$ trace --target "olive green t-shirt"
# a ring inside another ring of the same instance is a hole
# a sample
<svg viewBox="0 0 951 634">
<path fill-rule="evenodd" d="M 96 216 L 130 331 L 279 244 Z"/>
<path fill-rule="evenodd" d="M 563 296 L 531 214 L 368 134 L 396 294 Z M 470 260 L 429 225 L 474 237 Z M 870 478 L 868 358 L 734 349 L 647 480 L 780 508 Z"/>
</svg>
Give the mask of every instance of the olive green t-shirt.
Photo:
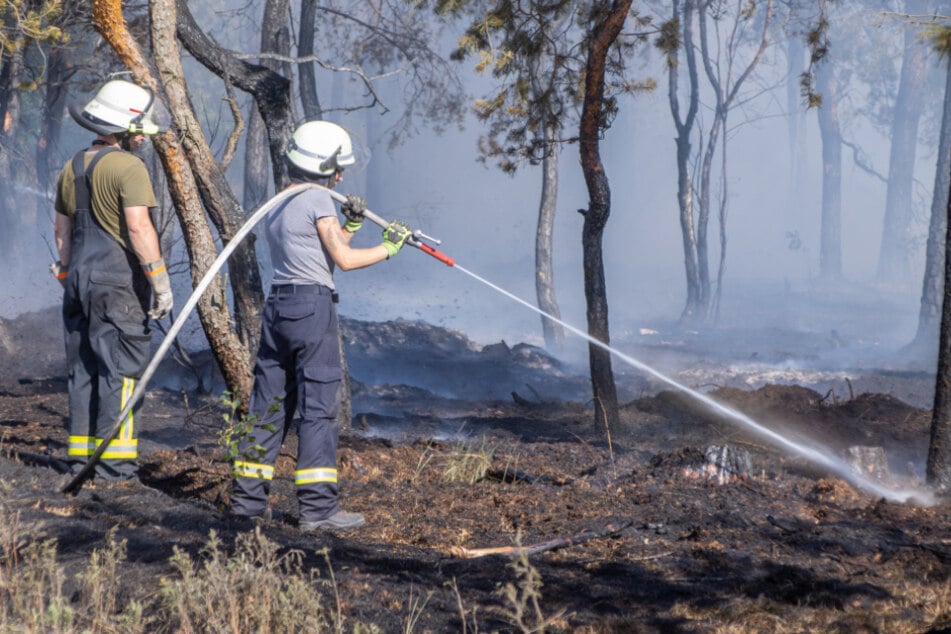
<svg viewBox="0 0 951 634">
<path fill-rule="evenodd" d="M 100 159 L 91 178 L 92 192 L 91 204 L 94 217 L 103 228 L 127 249 L 132 250 L 125 216 L 122 210 L 127 207 L 140 206 L 153 207 L 157 205 L 148 172 L 142 160 L 129 152 L 112 152 Z M 60 173 L 54 209 L 59 213 L 72 217 L 75 212 L 75 185 L 71 160 Z M 88 151 L 85 156 L 86 167 L 96 154 Z"/>
</svg>

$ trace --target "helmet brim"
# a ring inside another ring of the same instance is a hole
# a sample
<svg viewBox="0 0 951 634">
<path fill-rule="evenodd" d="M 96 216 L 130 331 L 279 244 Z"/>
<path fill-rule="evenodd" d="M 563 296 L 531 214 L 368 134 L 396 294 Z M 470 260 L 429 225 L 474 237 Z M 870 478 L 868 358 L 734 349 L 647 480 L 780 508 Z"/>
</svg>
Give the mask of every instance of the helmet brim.
<svg viewBox="0 0 951 634">
<path fill-rule="evenodd" d="M 82 127 L 99 135 L 105 136 L 118 133 L 124 131 L 120 127 L 96 120 L 80 109 L 74 104 L 68 106 L 68 111 L 74 121 Z"/>
</svg>

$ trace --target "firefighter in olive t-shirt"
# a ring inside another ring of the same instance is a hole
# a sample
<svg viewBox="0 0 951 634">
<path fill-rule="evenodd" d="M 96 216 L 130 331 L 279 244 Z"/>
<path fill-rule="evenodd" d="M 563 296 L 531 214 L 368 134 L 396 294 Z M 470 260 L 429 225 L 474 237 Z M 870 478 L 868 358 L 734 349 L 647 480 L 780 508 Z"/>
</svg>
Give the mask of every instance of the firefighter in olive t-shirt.
<svg viewBox="0 0 951 634">
<path fill-rule="evenodd" d="M 55 204 L 55 239 L 60 260 L 50 268 L 64 287 L 63 314 L 65 330 L 70 414 L 67 460 L 74 473 L 79 471 L 111 432 L 148 363 L 150 348 L 149 316 L 157 320 L 169 313 L 173 304 L 170 282 L 149 210 L 157 205 L 144 161 L 130 153 L 141 145 L 145 135 L 160 131 L 151 117 L 152 93 L 125 80 L 108 81 L 81 111 L 70 107 L 70 113 L 79 124 L 97 134 L 90 147 L 77 153 L 60 173 Z M 121 422 L 118 433 L 106 447 L 96 468 L 97 478 L 128 479 L 137 476 L 137 438 L 133 408 Z"/>
</svg>

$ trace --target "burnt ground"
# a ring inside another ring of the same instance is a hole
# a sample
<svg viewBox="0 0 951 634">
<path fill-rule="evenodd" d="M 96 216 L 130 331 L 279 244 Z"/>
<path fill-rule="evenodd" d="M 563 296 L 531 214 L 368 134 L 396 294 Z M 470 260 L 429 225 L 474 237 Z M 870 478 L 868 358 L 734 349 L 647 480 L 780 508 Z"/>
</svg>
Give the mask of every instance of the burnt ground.
<svg viewBox="0 0 951 634">
<path fill-rule="evenodd" d="M 543 581 L 539 604 L 552 632 L 951 632 L 951 503 L 891 500 L 792 454 L 682 394 L 625 372 L 619 378 L 623 425 L 610 436 L 593 427 L 586 380 L 530 345 L 477 346 L 462 335 L 417 322 L 345 323 L 354 387 L 354 423 L 342 433 L 339 466 L 345 507 L 366 514 L 368 526 L 353 534 L 305 536 L 296 529 L 292 475 L 296 438 L 290 433 L 279 461 L 271 503 L 279 516 L 262 529 L 281 549 L 302 551 L 303 565 L 327 578 L 329 559 L 347 624 L 375 624 L 382 632 L 520 631 L 500 590 L 517 579 L 511 556 L 479 550 L 520 544 L 538 549 L 528 559 Z M 60 493 L 67 480 L 48 459 L 65 453 L 67 407 L 60 349 L 48 343 L 55 310 L 0 321 L 0 501 L 37 538 L 57 538 L 59 560 L 71 574 L 79 570 L 112 531 L 127 541 L 128 559 L 122 570 L 123 600 L 157 601 L 158 580 L 174 573 L 169 561 L 175 547 L 199 557 L 213 529 L 229 548 L 244 528 L 226 519 L 229 467 L 219 442 L 224 410 L 213 395 L 156 387 L 148 392 L 140 416 L 141 483 L 119 485 L 90 481 L 75 496 Z M 901 398 L 929 393 L 927 373 L 853 373 L 838 382 L 742 384 L 734 374 L 696 373 L 700 364 L 689 359 L 676 376 L 722 403 L 792 438 L 819 440 L 836 456 L 855 446 L 883 448 L 888 463 L 864 456 L 855 465 L 869 481 L 913 490 L 922 477 L 931 413 Z M 729 463 L 711 463 L 712 447 L 728 447 Z"/>
</svg>

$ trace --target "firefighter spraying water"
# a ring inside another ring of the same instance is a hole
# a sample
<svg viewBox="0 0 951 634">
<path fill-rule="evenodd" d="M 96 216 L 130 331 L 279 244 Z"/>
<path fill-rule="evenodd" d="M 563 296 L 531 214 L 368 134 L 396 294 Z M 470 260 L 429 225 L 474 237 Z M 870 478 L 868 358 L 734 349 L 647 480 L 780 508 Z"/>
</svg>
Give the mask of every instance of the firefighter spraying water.
<svg viewBox="0 0 951 634">
<path fill-rule="evenodd" d="M 361 198 L 339 194 L 331 188 L 342 179 L 343 169 L 355 163 L 349 136 L 341 127 L 325 122 L 309 122 L 298 129 L 288 146 L 287 159 L 296 183 L 279 193 L 256 210 L 225 246 L 199 282 L 174 321 L 152 359 L 125 400 L 124 405 L 111 428 L 100 429 L 98 445 L 90 448 L 87 461 L 64 487 L 63 492 L 75 492 L 92 473 L 110 444 L 119 434 L 127 418 L 141 399 L 153 375 L 201 297 L 230 256 L 256 225 L 276 210 L 309 191 L 339 202 L 347 220 L 343 226 L 338 225 L 322 240 L 336 246 L 343 262 L 334 262 L 345 269 L 371 265 L 396 255 L 405 242 L 450 266 L 455 265 L 453 260 L 425 242 L 439 242 L 399 221 L 389 222 L 367 209 Z M 384 240 L 379 246 L 368 249 L 349 249 L 349 241 L 365 218 L 383 228 Z M 336 292 L 326 284 L 276 284 L 280 286 L 300 287 L 291 290 L 304 292 L 305 287 L 321 292 L 318 287 L 327 289 L 327 296 L 332 298 Z M 238 464 L 237 468 L 256 478 L 270 471 L 266 466 Z M 335 469 L 329 468 L 321 477 L 328 480 L 335 475 Z M 336 212 L 330 207 L 325 217 L 337 222 Z M 319 247 L 317 236 L 311 236 L 312 245 Z M 285 276 L 292 281 L 295 274 L 286 271 Z"/>
<path fill-rule="evenodd" d="M 288 149 L 288 159 L 298 170 L 297 183 L 281 192 L 258 209 L 228 243 L 197 285 L 146 369 L 111 430 L 83 469 L 64 487 L 64 493 L 76 490 L 89 475 L 110 440 L 119 432 L 122 421 L 141 397 L 150 379 L 202 294 L 233 251 L 255 226 L 273 212 L 286 206 L 290 200 L 309 191 L 340 203 L 346 222 L 339 226 L 335 215 L 325 224 L 334 226 L 326 241 L 338 238 L 349 251 L 349 240 L 366 219 L 384 229 L 384 241 L 376 248 L 351 250 L 359 252 L 355 258 L 343 258 L 342 269 L 371 265 L 395 255 L 405 243 L 559 324 L 591 344 L 605 349 L 633 367 L 652 376 L 701 403 L 713 413 L 722 415 L 773 444 L 832 472 L 860 488 L 890 500 L 915 502 L 926 505 L 933 503 L 933 493 L 922 490 L 893 490 L 852 470 L 841 458 L 825 448 L 796 441 L 680 383 L 651 367 L 601 342 L 582 331 L 532 305 L 456 263 L 454 259 L 439 251 L 429 243 L 438 245 L 439 241 L 398 221 L 388 221 L 367 208 L 362 198 L 337 192 L 332 187 L 341 181 L 342 168 L 353 163 L 349 137 L 340 136 L 336 126 L 328 124 L 298 130 Z M 301 522 L 305 528 L 356 528 L 363 524 L 363 517 L 340 511 L 336 504 L 336 469 L 325 450 L 323 457 L 324 466 L 310 466 L 299 464 L 295 479 L 303 493 L 302 504 L 312 506 L 315 518 Z M 238 461 L 236 488 L 239 494 L 238 514 L 252 518 L 261 517 L 265 510 L 267 483 L 273 475 L 273 462 Z M 293 402 L 284 411 L 288 421 L 293 414 Z M 280 433 L 269 450 L 276 455 Z M 242 494 L 255 500 L 249 504 L 240 501 Z M 324 411 L 318 418 L 328 419 L 331 412 Z"/>
</svg>

